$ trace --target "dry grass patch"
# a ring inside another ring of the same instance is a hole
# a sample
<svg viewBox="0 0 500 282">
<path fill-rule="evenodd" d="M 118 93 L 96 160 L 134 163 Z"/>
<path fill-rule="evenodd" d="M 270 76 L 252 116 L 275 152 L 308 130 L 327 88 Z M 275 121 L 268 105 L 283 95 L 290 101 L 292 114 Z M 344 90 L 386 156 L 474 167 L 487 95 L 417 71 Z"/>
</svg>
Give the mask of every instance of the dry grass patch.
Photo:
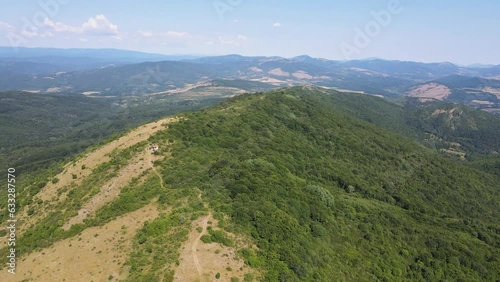
<svg viewBox="0 0 500 282">
<path fill-rule="evenodd" d="M 64 170 L 53 178 L 58 182 L 49 182 L 37 195 L 33 197 L 33 202 L 43 201 L 45 209 L 38 209 L 37 213 L 32 215 L 28 215 L 29 206 L 25 207 L 19 214 L 19 222 L 24 223 L 19 225 L 18 234 L 20 235 L 28 228 L 48 215 L 51 206 L 63 201 L 67 198 L 67 194 L 70 190 L 69 187 L 77 187 L 81 184 L 83 180 L 91 174 L 93 169 L 97 168 L 101 164 L 110 161 L 110 154 L 116 150 L 122 150 L 132 146 L 140 142 L 146 141 L 151 135 L 166 128 L 169 123 L 178 121 L 178 118 L 165 118 L 136 128 L 120 138 L 102 146 L 72 163 L 65 165 Z M 66 191 L 61 194 L 60 191 Z"/>
<path fill-rule="evenodd" d="M 435 83 L 429 83 L 413 88 L 408 94 L 408 96 L 412 97 L 425 98 L 430 98 L 440 100 L 442 100 L 446 98 L 451 94 L 451 90 L 447 87 L 443 85 Z"/>
<path fill-rule="evenodd" d="M 144 172 L 152 167 L 152 162 L 162 157 L 152 155 L 150 151 L 144 150 L 131 159 L 126 166 L 119 170 L 118 175 L 107 182 L 100 188 L 100 191 L 87 201 L 79 211 L 77 215 L 69 219 L 63 227 L 64 230 L 69 230 L 72 225 L 82 223 L 88 217 L 95 215 L 95 212 L 108 203 L 120 196 L 121 188 L 126 187 L 133 178 L 137 178 L 144 174 Z"/>
<path fill-rule="evenodd" d="M 238 256 L 236 248 L 224 246 L 218 243 L 204 243 L 200 240 L 202 236 L 208 234 L 207 229 L 210 225 L 214 230 L 217 223 L 211 214 L 202 217 L 192 222 L 192 227 L 187 240 L 180 249 L 179 265 L 175 270 L 174 281 L 229 281 L 233 276 L 243 282 L 245 274 L 251 274 L 255 277 L 258 277 L 258 272 L 244 264 L 243 259 Z M 234 240 L 237 236 L 231 234 L 227 234 Z M 215 277 L 218 272 L 221 278 L 217 279 Z"/>
<path fill-rule="evenodd" d="M 140 209 L 120 217 L 103 226 L 89 228 L 83 231 L 80 235 L 57 242 L 51 247 L 34 252 L 24 257 L 18 262 L 16 275 L 9 274 L 6 270 L 0 273 L 0 281 L 107 281 L 112 276 L 111 281 L 117 281 L 126 278 L 128 270 L 123 267 L 131 250 L 132 240 L 136 233 L 143 225 L 145 221 L 152 220 L 158 216 L 157 204 L 150 204 Z"/>
</svg>

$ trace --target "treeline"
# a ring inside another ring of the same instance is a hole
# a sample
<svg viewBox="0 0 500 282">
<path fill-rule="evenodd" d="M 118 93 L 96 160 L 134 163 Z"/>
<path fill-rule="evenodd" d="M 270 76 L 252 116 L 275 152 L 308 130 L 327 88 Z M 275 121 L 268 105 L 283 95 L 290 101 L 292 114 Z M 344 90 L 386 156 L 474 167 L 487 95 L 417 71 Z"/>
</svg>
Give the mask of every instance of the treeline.
<svg viewBox="0 0 500 282">
<path fill-rule="evenodd" d="M 175 99 L 150 103 L 137 103 L 125 108 L 116 105 L 114 99 L 93 98 L 77 95 L 42 95 L 23 92 L 0 92 L 0 129 L 2 133 L 0 137 L 0 164 L 2 168 L 15 167 L 20 173 L 27 173 L 47 168 L 51 164 L 74 155 L 113 136 L 144 123 L 157 119 L 163 116 L 185 111 L 193 111 L 217 103 L 219 99 L 208 99 L 196 101 Z"/>
</svg>

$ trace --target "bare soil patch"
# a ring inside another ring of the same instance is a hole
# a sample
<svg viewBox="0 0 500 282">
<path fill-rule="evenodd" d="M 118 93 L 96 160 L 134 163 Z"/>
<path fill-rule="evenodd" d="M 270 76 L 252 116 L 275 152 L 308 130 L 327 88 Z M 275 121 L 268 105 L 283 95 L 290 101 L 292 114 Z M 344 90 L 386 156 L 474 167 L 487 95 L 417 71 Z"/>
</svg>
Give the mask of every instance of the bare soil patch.
<svg viewBox="0 0 500 282">
<path fill-rule="evenodd" d="M 5 271 L 0 272 L 0 281 L 86 281 L 116 281 L 126 278 L 128 270 L 123 266 L 131 250 L 132 240 L 138 229 L 142 227 L 145 221 L 155 219 L 158 215 L 157 204 L 150 204 L 140 209 L 127 214 L 103 226 L 88 228 L 79 235 L 56 243 L 52 246 L 32 253 L 22 258 L 18 263 L 15 276 Z"/>
<path fill-rule="evenodd" d="M 297 71 L 292 74 L 293 76 L 299 79 L 313 79 L 314 77 L 307 73 L 308 72 L 302 71 Z"/>
<path fill-rule="evenodd" d="M 202 217 L 192 222 L 192 228 L 187 241 L 183 245 L 180 250 L 179 266 L 177 267 L 175 272 L 174 281 L 198 281 L 202 282 L 209 281 L 230 281 L 231 277 L 236 277 L 242 282 L 245 274 L 250 273 L 254 275 L 254 277 L 258 277 L 258 272 L 243 263 L 245 262 L 237 255 L 237 251 L 234 247 L 229 247 L 216 243 L 205 244 L 200 240 L 203 235 L 207 234 L 207 227 L 211 225 L 216 225 L 216 221 L 211 214 Z M 216 280 L 215 276 L 219 272 L 220 278 Z M 199 226 L 203 230 L 198 232 Z M 229 237 L 235 237 L 233 234 Z"/>
<path fill-rule="evenodd" d="M 500 90 L 499 88 L 485 87 L 481 89 L 483 91 L 494 95 L 498 98 L 500 99 Z"/>
<path fill-rule="evenodd" d="M 29 207 L 24 208 L 19 215 L 19 221 L 23 223 L 19 225 L 18 233 L 19 235 L 32 225 L 47 216 L 51 206 L 58 202 L 64 201 L 69 190 L 59 196 L 58 191 L 68 186 L 77 186 L 81 184 L 84 178 L 88 177 L 97 166 L 110 160 L 109 154 L 115 150 L 124 149 L 146 140 L 153 134 L 166 128 L 167 124 L 178 121 L 178 118 L 165 118 L 139 127 L 131 131 L 125 135 L 113 141 L 98 148 L 72 163 L 66 164 L 63 171 L 54 177 L 58 179 L 57 183 L 50 182 L 32 199 L 35 204 L 39 199 L 43 201 L 45 209 L 40 209 L 34 214 L 29 217 L 27 213 Z"/>
<path fill-rule="evenodd" d="M 148 169 L 153 168 L 158 175 L 152 164 L 153 161 L 162 157 L 153 156 L 151 152 L 146 149 L 129 160 L 128 164 L 119 171 L 117 176 L 110 180 L 101 187 L 99 193 L 95 195 L 85 203 L 76 216 L 72 217 L 68 221 L 63 227 L 64 230 L 69 230 L 72 225 L 81 223 L 88 217 L 95 215 L 95 212 L 108 203 L 114 200 L 120 195 L 121 189 L 125 187 L 134 178 L 139 177 L 142 173 Z"/>
<path fill-rule="evenodd" d="M 430 98 L 440 100 L 442 100 L 446 98 L 451 94 L 451 90 L 447 87 L 443 85 L 435 83 L 427 83 L 429 84 L 422 85 L 412 89 L 408 94 L 408 96 L 413 97 L 426 98 Z"/>
<path fill-rule="evenodd" d="M 286 72 L 279 68 L 274 68 L 276 69 L 273 69 L 269 71 L 268 70 L 268 74 L 274 75 L 277 76 L 283 76 L 287 77 L 290 76 L 290 73 Z"/>
</svg>

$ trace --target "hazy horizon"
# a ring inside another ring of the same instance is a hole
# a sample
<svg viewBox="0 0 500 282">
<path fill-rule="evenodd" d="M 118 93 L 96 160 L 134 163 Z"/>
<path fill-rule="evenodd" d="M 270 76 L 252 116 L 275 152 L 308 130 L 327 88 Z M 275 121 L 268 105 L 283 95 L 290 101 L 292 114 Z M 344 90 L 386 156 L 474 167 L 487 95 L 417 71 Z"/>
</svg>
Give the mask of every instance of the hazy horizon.
<svg viewBox="0 0 500 282">
<path fill-rule="evenodd" d="M 484 0 L 468 3 L 447 0 L 434 3 L 424 3 L 408 0 L 373 1 L 360 3 L 321 0 L 310 3 L 305 2 L 225 0 L 187 1 L 180 3 L 171 1 L 143 3 L 128 0 L 100 2 L 94 0 L 82 2 L 70 0 L 45 0 L 35 1 L 21 0 L 10 4 L 0 11 L 0 45 L 16 47 L 73 48 L 111 48 L 163 54 L 210 56 L 232 54 L 248 56 L 277 56 L 289 58 L 306 54 L 312 57 L 339 60 L 380 58 L 386 60 L 428 62 L 449 62 L 459 65 L 483 64 L 494 65 L 500 64 L 500 53 L 494 51 L 500 47 L 500 38 L 497 28 L 500 24 L 496 11 L 500 10 L 500 2 Z"/>
<path fill-rule="evenodd" d="M 292 56 L 266 55 L 247 55 L 235 53 L 209 54 L 181 53 L 169 53 L 149 52 L 145 52 L 140 50 L 136 50 L 117 48 L 88 48 L 72 47 L 68 48 L 50 47 L 26 47 L 22 46 L 17 48 L 18 50 L 13 50 L 12 55 L 19 54 L 18 52 L 21 48 L 38 49 L 49 49 L 72 50 L 72 49 L 76 50 L 80 49 L 85 50 L 117 50 L 131 52 L 140 52 L 146 54 L 155 55 L 187 57 L 200 58 L 205 57 L 209 57 L 226 56 L 235 55 L 247 57 L 280 57 L 286 59 L 291 59 L 297 57 L 304 56 L 308 56 L 315 59 L 327 59 L 327 58 L 318 57 L 312 56 L 308 54 L 300 54 Z M 392 59 L 376 57 L 368 57 L 366 58 L 354 58 L 351 60 L 367 61 L 372 60 L 395 61 L 405 62 L 428 63 L 451 63 L 460 66 L 468 67 L 471 66 L 496 66 L 500 64 L 473 63 L 469 64 L 462 64 L 454 62 L 446 61 L 429 61 L 407 60 Z M 12 48 L 9 46 L 0 46 L 0 48 Z M 328 59 L 334 61 L 344 61 L 341 59 L 336 60 L 334 59 Z"/>
</svg>

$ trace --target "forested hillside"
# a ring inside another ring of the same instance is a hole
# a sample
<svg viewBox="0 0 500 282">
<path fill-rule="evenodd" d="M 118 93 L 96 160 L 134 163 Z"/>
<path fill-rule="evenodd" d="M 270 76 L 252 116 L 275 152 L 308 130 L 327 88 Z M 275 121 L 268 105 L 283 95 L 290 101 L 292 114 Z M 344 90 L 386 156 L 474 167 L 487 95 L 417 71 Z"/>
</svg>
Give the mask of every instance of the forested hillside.
<svg viewBox="0 0 500 282">
<path fill-rule="evenodd" d="M 425 142 L 429 132 L 422 124 L 436 124 L 428 121 L 417 122 L 405 119 L 409 106 L 398 106 L 377 98 L 359 94 L 348 94 L 311 87 L 294 87 L 264 93 L 244 94 L 212 107 L 143 126 L 74 160 L 59 171 L 24 177 L 21 183 L 25 187 L 18 200 L 22 211 L 19 241 L 21 256 L 26 256 L 25 264 L 36 266 L 40 251 L 62 265 L 60 252 L 90 256 L 101 263 L 96 271 L 83 259 L 81 277 L 102 272 L 102 276 L 125 281 L 172 281 L 191 264 L 193 275 L 206 279 L 282 281 L 487 281 L 500 280 L 500 177 L 493 167 L 449 157 Z M 108 239 L 111 245 L 123 246 L 99 250 L 87 248 L 78 241 Z M 140 212 L 147 215 L 131 220 L 139 226 L 126 226 L 121 220 Z M 483 161 L 497 156 L 477 149 L 477 154 Z M 491 147 L 496 143 L 472 142 L 463 142 L 471 148 L 478 144 Z M 221 266 L 209 266 L 210 256 L 219 255 L 215 260 Z M 158 144 L 159 150 L 153 153 L 147 150 L 149 144 Z M 110 251 L 114 259 L 110 264 L 103 258 Z M 462 138 L 463 131 L 454 131 L 452 138 Z M 487 133 L 490 127 L 477 124 L 477 128 Z M 202 267 L 187 259 L 191 253 Z M 51 277 L 43 268 L 39 275 Z M 233 267 L 239 259 L 245 266 Z"/>
<path fill-rule="evenodd" d="M 268 93 L 242 96 L 206 111 L 188 115 L 186 120 L 172 126 L 170 130 L 152 139 L 157 142 L 173 141 L 172 156 L 161 163 L 166 184 L 173 189 L 188 187 L 201 189 L 215 211 L 229 216 L 226 229 L 252 235 L 259 249 L 255 254 L 245 253 L 249 264 L 263 270 L 267 281 L 328 281 L 333 277 L 337 280 L 476 280 L 490 281 L 499 279 L 499 211 L 500 190 L 498 178 L 444 158 L 409 139 L 364 121 L 336 109 L 337 93 L 300 87 Z M 359 100 L 371 97 L 355 96 Z"/>
</svg>

